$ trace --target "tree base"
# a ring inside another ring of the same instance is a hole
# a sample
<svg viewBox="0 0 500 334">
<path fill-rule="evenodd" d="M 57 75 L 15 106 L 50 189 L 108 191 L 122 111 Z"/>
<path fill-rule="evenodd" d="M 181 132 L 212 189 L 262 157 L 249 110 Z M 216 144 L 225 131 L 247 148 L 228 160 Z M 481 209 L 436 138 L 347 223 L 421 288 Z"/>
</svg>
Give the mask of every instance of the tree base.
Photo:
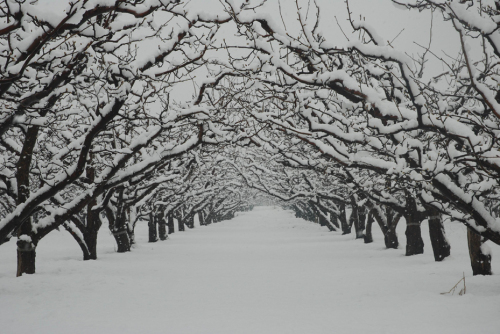
<svg viewBox="0 0 500 334">
<path fill-rule="evenodd" d="M 407 228 L 405 233 L 407 238 L 406 252 L 405 256 L 411 256 L 425 253 L 424 252 L 424 244 L 423 240 L 421 236 L 421 231 L 420 224 L 414 223 L 409 225 L 408 223 Z"/>
<path fill-rule="evenodd" d="M 485 252 L 484 248 L 484 243 L 486 240 L 474 231 L 472 229 L 468 228 L 467 236 L 468 240 L 469 252 L 473 274 L 474 275 L 492 275 L 491 266 L 491 255 Z"/>
<path fill-rule="evenodd" d="M 18 245 L 17 254 L 17 260 L 18 258 L 17 267 L 17 271 L 16 276 L 18 277 L 24 274 L 35 274 L 36 268 L 35 264 L 36 262 L 36 252 L 35 248 L 31 242 L 24 241 L 22 240 L 18 240 L 17 245 Z"/>
</svg>

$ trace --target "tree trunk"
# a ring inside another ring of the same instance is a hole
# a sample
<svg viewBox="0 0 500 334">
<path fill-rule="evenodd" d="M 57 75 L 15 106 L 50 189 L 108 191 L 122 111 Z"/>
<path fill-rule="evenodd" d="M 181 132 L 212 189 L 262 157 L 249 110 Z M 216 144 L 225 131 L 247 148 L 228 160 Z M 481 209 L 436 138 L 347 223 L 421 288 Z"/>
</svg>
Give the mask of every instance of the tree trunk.
<svg viewBox="0 0 500 334">
<path fill-rule="evenodd" d="M 351 232 L 352 225 L 350 226 L 347 221 L 346 214 L 346 208 L 345 204 L 342 204 L 340 207 L 340 216 L 339 218 L 341 222 L 342 235 L 348 234 L 352 233 Z"/>
<path fill-rule="evenodd" d="M 165 223 L 161 222 L 158 226 L 159 235 L 159 239 L 163 241 L 167 239 L 168 238 L 167 229 L 167 225 Z"/>
<path fill-rule="evenodd" d="M 310 222 L 315 222 L 316 220 L 316 216 L 315 214 L 309 205 L 304 205 L 304 219 Z"/>
<path fill-rule="evenodd" d="M 391 209 L 387 209 L 387 214 L 387 222 L 388 224 L 386 232 L 384 235 L 384 242 L 386 247 L 392 249 L 397 249 L 399 245 L 398 237 L 396 231 L 397 226 L 400 220 L 402 215 L 401 214 L 397 214 L 393 216 Z"/>
<path fill-rule="evenodd" d="M 135 231 L 133 226 L 130 225 L 132 224 L 127 224 L 127 230 L 129 238 L 130 247 L 136 243 L 135 235 Z"/>
<path fill-rule="evenodd" d="M 334 214 L 330 213 L 330 220 L 331 226 L 332 224 L 335 228 L 335 230 L 338 228 L 340 228 L 340 225 L 339 225 L 337 216 Z"/>
<path fill-rule="evenodd" d="M 302 218 L 301 210 L 295 205 L 293 205 L 292 208 L 295 214 L 295 217 L 298 218 Z"/>
<path fill-rule="evenodd" d="M 27 131 L 17 166 L 16 176 L 17 186 L 17 203 L 18 205 L 25 202 L 30 197 L 30 180 L 29 176 L 34 147 L 36 143 L 39 130 L 39 126 L 30 126 Z M 17 244 L 18 248 L 17 253 L 17 275 L 18 277 L 25 273 L 28 274 L 35 274 L 36 245 L 32 241 L 33 234 L 32 229 L 32 217 L 31 217 L 23 222 L 17 233 L 18 239 Z"/>
<path fill-rule="evenodd" d="M 185 231 L 185 226 L 183 218 L 179 217 L 178 219 L 177 217 L 178 223 L 178 231 Z"/>
<path fill-rule="evenodd" d="M 130 251 L 131 245 L 129 234 L 126 222 L 125 210 L 119 207 L 116 213 L 115 217 L 112 209 L 107 208 L 107 213 L 108 219 L 110 223 L 109 227 L 117 244 L 117 252 L 122 253 Z"/>
<path fill-rule="evenodd" d="M 364 234 L 365 224 L 366 214 L 364 213 L 364 209 L 359 207 L 356 207 L 356 216 L 353 217 L 353 224 L 355 229 L 356 235 L 356 239 L 359 239 L 364 238 Z M 353 213 L 354 215 L 354 210 Z"/>
<path fill-rule="evenodd" d="M 205 219 L 205 225 L 207 225 L 207 226 L 211 224 L 212 224 L 213 218 L 212 219 L 212 214 L 210 213 L 208 214 L 207 215 Z"/>
<path fill-rule="evenodd" d="M 319 222 L 321 226 L 324 226 L 328 228 L 330 232 L 331 231 L 336 231 L 336 229 L 331 223 L 327 213 L 319 208 L 317 210 L 319 218 Z"/>
<path fill-rule="evenodd" d="M 149 213 L 148 231 L 149 238 L 148 242 L 153 243 L 151 242 L 156 242 L 158 241 L 157 232 L 157 222 L 153 213 Z"/>
<path fill-rule="evenodd" d="M 308 209 L 308 217 L 309 217 L 308 219 L 309 221 L 318 223 L 316 218 L 317 216 L 315 212 L 314 211 L 311 206 L 308 206 L 307 211 Z"/>
<path fill-rule="evenodd" d="M 444 227 L 441 215 L 437 212 L 433 212 L 433 215 L 428 219 L 429 223 L 429 231 L 431 243 L 434 255 L 435 261 L 441 261 L 450 255 L 450 246 L 446 238 Z"/>
<path fill-rule="evenodd" d="M 318 208 L 317 207 L 316 212 L 318 219 L 318 221 L 320 226 L 325 227 L 329 225 L 328 219 L 325 216 L 324 212 L 323 212 Z"/>
<path fill-rule="evenodd" d="M 122 253 L 130 251 L 130 241 L 128 233 L 126 229 L 121 230 L 116 232 L 112 232 L 118 247 L 117 250 L 118 253 Z"/>
<path fill-rule="evenodd" d="M 235 212 L 233 211 L 231 211 L 225 215 L 225 220 L 230 220 L 234 218 Z"/>
<path fill-rule="evenodd" d="M 372 226 L 374 219 L 373 214 L 370 212 L 368 215 L 367 223 L 366 224 L 366 228 L 364 236 L 364 242 L 367 243 L 371 243 L 373 242 L 372 231 Z"/>
<path fill-rule="evenodd" d="M 203 210 L 199 211 L 198 214 L 199 218 L 200 226 L 204 226 L 205 224 L 205 218 Z"/>
<path fill-rule="evenodd" d="M 187 220 L 186 225 L 187 223 L 188 228 L 193 229 L 194 227 L 194 213 L 192 213 L 188 216 Z"/>
<path fill-rule="evenodd" d="M 332 231 L 337 231 L 337 230 L 331 223 L 327 221 L 326 225 L 329 230 L 329 231 L 334 232 Z"/>
<path fill-rule="evenodd" d="M 419 254 L 423 254 L 424 250 L 424 243 L 421 234 L 421 223 L 424 218 L 422 214 L 418 212 L 417 205 L 415 198 L 408 192 L 406 192 L 406 205 L 404 213 L 404 216 L 406 220 L 406 231 L 405 233 L 407 241 L 406 246 L 406 256 L 410 256 Z"/>
<path fill-rule="evenodd" d="M 399 245 L 396 230 L 397 225 L 401 217 L 401 214 L 392 215 L 395 213 L 390 208 L 386 208 L 385 212 L 378 206 L 371 203 L 371 210 L 370 212 L 379 225 L 381 230 L 384 235 L 384 241 L 386 248 L 397 249 Z"/>
<path fill-rule="evenodd" d="M 163 241 L 167 239 L 168 238 L 167 231 L 167 223 L 164 216 L 164 211 L 162 210 L 156 217 L 158 228 L 159 239 Z"/>
<path fill-rule="evenodd" d="M 17 243 L 17 272 L 16 277 L 22 276 L 22 274 L 35 274 L 36 245 L 32 241 L 30 236 L 23 230 L 19 235 Z M 31 218 L 23 224 L 21 228 L 27 226 L 31 229 Z"/>
<path fill-rule="evenodd" d="M 132 245 L 136 244 L 135 231 L 136 220 L 135 222 L 131 222 L 131 216 L 130 207 L 127 207 L 125 211 L 126 215 L 125 216 L 125 223 L 126 229 L 128 233 L 130 245 L 130 249 L 132 246 Z"/>
<path fill-rule="evenodd" d="M 91 226 L 86 226 L 86 230 L 83 234 L 84 239 L 88 249 L 89 255 L 87 259 L 84 256 L 84 260 L 96 260 L 97 258 L 97 244 L 98 230 L 97 226 Z M 90 218 L 94 220 L 95 217 Z"/>
<path fill-rule="evenodd" d="M 410 256 L 414 255 L 423 254 L 424 250 L 424 243 L 421 234 L 421 221 L 417 220 L 411 213 L 404 216 L 407 222 L 407 226 L 405 234 L 407 239 L 406 250 L 406 256 Z"/>
<path fill-rule="evenodd" d="M 356 234 L 356 239 L 361 238 L 363 237 L 359 235 L 358 227 L 359 229 L 358 222 L 358 209 L 357 205 L 354 204 L 350 207 L 352 207 L 351 215 L 350 216 L 348 226 L 349 224 L 349 233 L 351 232 L 352 226 L 354 226 Z"/>
<path fill-rule="evenodd" d="M 90 255 L 88 247 L 85 241 L 85 236 L 82 234 L 81 236 L 78 232 L 77 234 L 72 228 L 71 229 L 67 222 L 63 222 L 62 225 L 74 239 L 77 242 L 81 249 L 83 254 L 83 260 L 85 261 L 90 259 Z M 80 229 L 77 230 L 83 233 Z M 83 239 L 82 240 L 82 235 L 83 235 Z"/>
<path fill-rule="evenodd" d="M 356 234 L 356 239 L 364 238 L 365 221 L 366 217 L 365 208 L 358 205 L 358 197 L 353 195 L 350 198 L 352 210 L 351 216 L 349 220 L 349 224 L 354 226 Z"/>
<path fill-rule="evenodd" d="M 17 270 L 17 277 L 22 276 L 22 274 L 34 274 L 36 269 L 35 265 L 36 253 L 35 248 L 31 242 L 26 243 L 18 239 L 17 244 L 18 245 L 17 252 L 18 263 Z"/>
<path fill-rule="evenodd" d="M 384 241 L 386 248 L 397 249 L 399 245 L 397 234 L 395 228 L 393 229 L 389 228 L 384 236 Z"/>
<path fill-rule="evenodd" d="M 101 226 L 101 222 L 99 218 L 99 213 L 93 212 L 92 209 L 98 202 L 94 200 L 87 205 L 86 212 L 86 223 L 85 230 L 83 233 L 84 240 L 87 246 L 89 254 L 88 258 L 86 259 L 84 254 L 84 260 L 97 260 L 97 242 L 98 232 Z M 95 180 L 95 171 L 93 167 L 88 167 L 86 170 L 86 175 L 89 180 L 92 184 Z M 90 163 L 92 160 L 93 156 L 94 155 L 90 154 Z"/>
<path fill-rule="evenodd" d="M 171 212 L 167 214 L 167 218 L 168 234 L 173 234 L 175 232 L 174 223 L 174 218 L 172 212 Z"/>
<path fill-rule="evenodd" d="M 469 227 L 467 233 L 469 252 L 473 274 L 474 275 L 492 275 L 491 268 L 491 256 L 486 248 L 484 244 L 486 240 Z"/>
</svg>

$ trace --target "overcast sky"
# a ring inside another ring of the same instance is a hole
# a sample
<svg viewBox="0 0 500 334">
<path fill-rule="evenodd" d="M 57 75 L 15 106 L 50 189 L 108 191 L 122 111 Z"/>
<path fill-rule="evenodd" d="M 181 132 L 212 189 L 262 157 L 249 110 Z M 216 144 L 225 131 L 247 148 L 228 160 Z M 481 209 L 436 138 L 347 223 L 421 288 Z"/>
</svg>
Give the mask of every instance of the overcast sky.
<svg viewBox="0 0 500 334">
<path fill-rule="evenodd" d="M 421 12 L 398 8 L 389 0 L 349 0 L 352 16 L 357 19 L 361 18 L 369 23 L 385 41 L 390 41 L 395 48 L 409 54 L 415 54 L 424 51 L 414 43 L 427 46 L 430 38 L 431 16 L 431 11 Z M 347 12 L 345 0 L 316 0 L 320 9 L 321 29 L 330 44 L 341 46 L 347 41 L 339 26 L 343 29 L 345 34 L 349 36 L 353 30 L 347 20 Z M 433 51 L 440 56 L 444 56 L 443 51 L 451 55 L 456 55 L 458 50 L 458 36 L 452 29 L 449 23 L 443 21 L 441 14 L 435 13 L 433 18 L 432 47 Z M 280 26 L 284 20 L 288 30 L 294 34 L 298 27 L 296 0 L 268 0 L 266 6 L 258 9 L 258 10 L 270 15 Z M 186 8 L 213 14 L 222 12 L 221 0 L 187 0 Z M 67 7 L 69 0 L 39 0 L 39 5 L 48 13 L 63 12 Z M 427 69 L 432 76 L 442 72 L 443 66 L 434 59 L 430 59 Z M 298 0 L 304 14 L 307 10 L 308 0 Z M 228 0 L 238 5 L 245 0 Z M 283 16 L 278 12 L 281 5 Z M 253 3 L 262 0 L 249 0 Z M 310 8 L 310 16 L 314 10 Z M 227 35 L 233 33 L 226 30 Z"/>
<path fill-rule="evenodd" d="M 411 53 L 420 50 L 413 42 L 426 45 L 429 41 L 429 33 L 431 18 L 430 11 L 422 12 L 398 9 L 390 0 L 349 0 L 351 11 L 356 19 L 363 17 L 386 40 L 392 41 L 397 36 L 392 45 L 397 48 Z M 322 30 L 328 37 L 341 43 L 345 40 L 337 24 L 337 20 L 347 35 L 353 30 L 346 20 L 347 14 L 345 0 L 316 0 L 321 10 L 321 16 Z M 440 14 L 435 14 L 433 22 L 433 45 L 436 50 L 446 49 L 452 54 L 456 53 L 458 37 L 452 30 L 448 23 L 444 23 Z M 278 10 L 278 3 L 282 7 L 286 23 L 296 20 L 296 0 L 267 0 L 267 4 L 263 10 L 268 13 L 275 14 L 276 21 L 281 22 Z M 222 10 L 221 0 L 187 0 L 187 6 L 201 11 L 213 13 Z M 39 5 L 44 7 L 51 12 L 63 11 L 70 0 L 39 0 Z M 299 0 L 303 11 L 306 11 L 308 0 Z M 229 0 L 236 3 L 240 3 L 246 0 Z M 250 0 L 256 2 L 261 0 Z M 288 29 L 293 29 L 289 25 Z"/>
</svg>

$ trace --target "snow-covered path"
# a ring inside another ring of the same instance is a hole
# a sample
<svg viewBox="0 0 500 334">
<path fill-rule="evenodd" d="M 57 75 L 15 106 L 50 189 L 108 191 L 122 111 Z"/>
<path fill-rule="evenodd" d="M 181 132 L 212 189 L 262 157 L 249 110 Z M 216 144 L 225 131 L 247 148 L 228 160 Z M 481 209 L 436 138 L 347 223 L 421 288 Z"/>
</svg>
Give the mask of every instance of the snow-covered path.
<svg viewBox="0 0 500 334">
<path fill-rule="evenodd" d="M 375 234 L 375 243 L 366 245 L 350 236 L 342 236 L 294 217 L 291 213 L 278 209 L 262 207 L 228 221 L 172 235 L 168 241 L 151 244 L 146 243 L 146 226 L 138 227 L 138 246 L 129 254 L 114 254 L 111 237 L 102 229 L 99 261 L 82 262 L 76 244 L 63 232 L 49 236 L 52 240 L 41 244 L 38 251 L 38 274 L 17 279 L 12 277 L 15 266 L 14 248 L 10 245 L 3 246 L 0 253 L 0 333 L 18 333 L 199 333 L 230 334 L 332 333 L 497 333 L 500 326 L 500 276 L 484 277 L 471 277 L 462 226 L 455 225 L 447 230 L 452 246 L 452 257 L 441 263 L 434 263 L 427 239 L 425 255 L 404 257 L 404 229 L 398 232 L 403 245 L 397 250 L 385 250 L 379 234 Z M 448 290 L 462 277 L 462 270 L 467 275 L 467 292 L 465 296 L 444 296 L 439 293 Z M 500 270 L 500 262 L 495 260 L 493 269 Z M 13 248 L 7 257 L 6 247 Z"/>
</svg>

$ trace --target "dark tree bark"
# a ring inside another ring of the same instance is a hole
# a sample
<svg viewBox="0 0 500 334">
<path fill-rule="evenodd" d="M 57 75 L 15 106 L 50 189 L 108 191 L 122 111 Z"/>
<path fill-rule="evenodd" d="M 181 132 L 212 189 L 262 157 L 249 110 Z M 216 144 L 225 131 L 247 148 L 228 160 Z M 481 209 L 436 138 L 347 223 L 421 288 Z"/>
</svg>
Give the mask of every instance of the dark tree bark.
<svg viewBox="0 0 500 334">
<path fill-rule="evenodd" d="M 331 225 L 335 227 L 335 232 L 339 227 L 340 229 L 340 226 L 338 222 L 338 218 L 336 214 L 332 213 L 330 213 L 330 221 Z"/>
<path fill-rule="evenodd" d="M 301 219 L 299 218 L 303 218 L 302 212 L 298 206 L 294 205 L 293 204 L 292 208 L 295 214 L 295 217 Z"/>
<path fill-rule="evenodd" d="M 167 239 L 168 237 L 167 231 L 166 224 L 162 223 L 159 223 L 158 226 L 159 235 L 159 239 L 163 241 Z"/>
<path fill-rule="evenodd" d="M 185 226 L 183 218 L 184 217 L 178 216 L 177 221 L 178 219 L 178 231 L 185 231 Z"/>
<path fill-rule="evenodd" d="M 105 210 L 109 223 L 109 228 L 113 235 L 117 244 L 117 252 L 122 253 L 130 251 L 131 245 L 127 223 L 126 211 L 124 207 L 123 196 L 123 189 L 120 189 L 118 197 L 116 207 L 116 212 L 108 206 Z"/>
<path fill-rule="evenodd" d="M 83 260 L 97 260 L 97 243 L 98 231 L 101 225 L 101 223 L 98 217 L 98 213 L 92 212 L 91 205 L 89 205 L 87 211 L 87 225 L 85 231 L 83 235 L 89 254 L 88 258 Z"/>
<path fill-rule="evenodd" d="M 35 262 L 36 257 L 36 253 L 35 248 L 32 243 L 25 243 L 20 238 L 17 242 L 18 248 L 17 247 L 18 259 L 18 268 L 17 275 L 18 277 L 24 274 L 34 274 L 36 269 Z"/>
<path fill-rule="evenodd" d="M 157 222 L 158 228 L 159 239 L 163 241 L 167 239 L 168 238 L 167 229 L 167 221 L 165 220 L 164 211 L 165 210 L 160 210 L 162 211 L 159 211 L 155 218 Z"/>
<path fill-rule="evenodd" d="M 74 239 L 77 242 L 81 249 L 83 254 L 83 260 L 89 260 L 90 258 L 90 254 L 87 245 L 84 240 L 81 239 L 80 235 L 73 230 L 67 223 L 68 222 L 63 222 L 62 225 Z M 72 220 L 76 218 L 74 217 L 73 216 Z"/>
<path fill-rule="evenodd" d="M 113 235 L 116 241 L 118 246 L 117 251 L 118 253 L 122 253 L 130 251 L 131 247 L 131 242 L 128 229 L 127 227 L 125 214 L 123 213 L 117 218 L 118 222 L 113 233 Z"/>
<path fill-rule="evenodd" d="M 321 226 L 325 226 L 331 231 L 336 231 L 336 229 L 332 223 L 331 221 L 333 216 L 334 216 L 334 213 L 328 210 L 328 208 L 321 204 L 319 200 L 317 204 L 313 202 L 316 207 L 316 211 L 319 217 L 319 222 Z M 330 218 L 328 217 L 328 213 L 330 213 Z M 336 224 L 336 220 L 335 218 L 335 222 Z"/>
<path fill-rule="evenodd" d="M 149 233 L 148 234 L 149 237 L 148 242 L 153 243 L 151 242 L 156 242 L 158 241 L 157 232 L 157 222 L 153 213 L 150 213 L 149 215 L 148 230 Z"/>
<path fill-rule="evenodd" d="M 317 216 L 315 213 L 313 208 L 309 205 L 305 204 L 304 206 L 305 214 L 306 218 L 304 218 L 308 221 L 317 223 Z"/>
<path fill-rule="evenodd" d="M 36 270 L 35 264 L 36 262 L 36 244 L 31 241 L 31 224 L 31 217 L 26 221 L 24 222 L 18 234 L 17 249 L 17 272 L 16 276 L 21 276 L 24 274 L 34 274 Z"/>
<path fill-rule="evenodd" d="M 435 261 L 441 261 L 450 255 L 450 246 L 446 238 L 444 227 L 441 215 L 437 211 L 433 210 L 428 220 L 429 222 L 429 231 L 431 243 L 434 255 Z"/>
<path fill-rule="evenodd" d="M 325 217 L 323 212 L 318 208 L 315 209 L 316 213 L 318 222 L 320 226 L 325 227 L 328 225 L 329 225 L 328 222 L 327 218 Z"/>
<path fill-rule="evenodd" d="M 200 226 L 204 226 L 205 224 L 205 215 L 203 210 L 200 210 L 198 213 L 199 218 Z"/>
<path fill-rule="evenodd" d="M 27 230 L 21 228 L 22 231 L 18 234 L 17 249 L 17 271 L 16 276 L 18 277 L 24 274 L 34 274 L 36 270 L 36 244 L 32 242 L 31 235 L 31 216 L 22 226 L 29 226 L 29 235 Z"/>
<path fill-rule="evenodd" d="M 17 186 L 17 203 L 18 205 L 25 202 L 30 197 L 30 184 L 29 175 L 33 152 L 36 143 L 39 130 L 39 126 L 32 126 L 28 128 L 17 166 L 16 176 Z M 33 234 L 32 229 L 32 216 L 31 216 L 22 223 L 17 233 L 18 238 L 17 245 L 17 275 L 18 277 L 25 273 L 28 274 L 35 274 L 36 245 L 32 241 Z"/>
<path fill-rule="evenodd" d="M 407 239 L 406 250 L 406 256 L 410 256 L 414 255 L 423 254 L 424 250 L 424 243 L 421 234 L 421 221 L 415 217 L 410 214 L 405 216 L 407 222 L 407 226 L 405 234 Z"/>
<path fill-rule="evenodd" d="M 410 256 L 414 255 L 423 254 L 424 250 L 424 243 L 421 234 L 421 224 L 425 216 L 417 210 L 417 205 L 415 199 L 408 192 L 406 195 L 406 206 L 404 214 L 406 221 L 406 231 L 405 233 L 407 241 L 406 248 L 406 256 Z"/>
<path fill-rule="evenodd" d="M 367 243 L 371 243 L 373 242 L 372 231 L 372 227 L 374 219 L 372 212 L 371 211 L 368 215 L 364 237 L 364 242 Z"/>
<path fill-rule="evenodd" d="M 337 229 L 327 220 L 326 227 L 330 230 L 328 231 L 334 232 L 332 231 L 337 231 Z"/>
<path fill-rule="evenodd" d="M 230 220 L 234 218 L 235 216 L 235 212 L 233 211 L 228 212 L 224 217 L 224 220 Z"/>
<path fill-rule="evenodd" d="M 172 212 L 169 212 L 167 215 L 167 222 L 168 230 L 168 234 L 173 234 L 175 232 L 174 223 L 174 217 Z"/>
<path fill-rule="evenodd" d="M 387 229 L 384 234 L 384 242 L 387 248 L 393 249 L 397 249 L 399 247 L 399 243 L 396 230 L 398 224 L 402 216 L 401 214 L 394 214 L 393 210 L 389 208 L 387 208 L 386 213 L 387 211 L 387 216 L 386 214 L 388 224 Z"/>
<path fill-rule="evenodd" d="M 336 231 L 335 227 L 331 224 L 328 218 L 327 214 L 319 210 L 318 209 L 320 224 L 322 226 L 328 227 L 329 231 Z"/>
<path fill-rule="evenodd" d="M 98 232 L 102 224 L 99 218 L 99 213 L 92 210 L 92 209 L 97 203 L 95 199 L 87 205 L 86 212 L 86 225 L 84 230 L 82 232 L 89 254 L 87 259 L 84 254 L 84 260 L 97 260 L 97 242 Z M 92 184 L 95 180 L 95 171 L 93 167 L 87 167 L 86 171 L 86 175 L 89 180 Z M 89 154 L 91 161 L 92 159 L 92 154 Z"/>
<path fill-rule="evenodd" d="M 469 252 L 473 274 L 474 275 L 491 275 L 491 254 L 486 254 L 483 250 L 483 245 L 486 240 L 469 227 L 467 233 Z"/>
<path fill-rule="evenodd" d="M 364 238 L 364 236 L 366 225 L 366 220 L 367 216 L 366 209 L 363 207 L 358 207 L 358 217 L 357 221 L 356 238 Z"/>
<path fill-rule="evenodd" d="M 341 204 L 340 207 L 340 214 L 339 218 L 341 222 L 342 235 L 349 234 L 351 233 L 352 225 L 348 224 L 348 223 L 346 215 L 346 206 L 345 204 Z"/>
<path fill-rule="evenodd" d="M 424 250 L 424 244 L 423 240 L 421 236 L 421 223 L 415 220 L 414 221 L 410 216 L 406 217 L 407 222 L 407 226 L 405 234 L 407 240 L 406 249 L 406 256 L 410 256 L 414 255 L 423 254 Z"/>
<path fill-rule="evenodd" d="M 360 207 L 357 207 L 355 211 L 357 212 L 353 211 L 353 215 L 355 212 L 356 214 L 353 218 L 353 224 L 355 229 L 356 235 L 356 239 L 359 239 L 364 238 L 365 227 L 366 213 L 364 213 L 364 209 Z"/>
<path fill-rule="evenodd" d="M 307 221 L 311 222 L 315 222 L 316 218 L 316 216 L 313 212 L 308 205 L 304 204 L 300 204 L 299 206 L 302 212 L 302 216 L 301 218 Z"/>
<path fill-rule="evenodd" d="M 128 232 L 126 229 L 115 232 L 113 232 L 113 237 L 114 237 L 117 244 L 117 251 L 118 253 L 122 253 L 130 251 L 130 241 L 129 237 Z"/>
<path fill-rule="evenodd" d="M 384 235 L 384 242 L 386 247 L 389 248 L 397 249 L 399 244 L 396 232 L 396 228 L 399 221 L 402 216 L 401 212 L 396 214 L 392 209 L 388 207 L 384 210 L 380 207 L 370 202 L 367 202 L 367 206 L 370 210 L 372 217 L 378 224 L 381 230 Z"/>
<path fill-rule="evenodd" d="M 297 207 L 298 208 L 298 212 L 297 217 L 298 218 L 306 220 L 306 216 L 304 211 L 301 209 L 303 208 Z"/>
<path fill-rule="evenodd" d="M 186 220 L 186 224 L 188 228 L 193 229 L 194 227 L 194 214 L 193 212 L 189 214 Z"/>
<path fill-rule="evenodd" d="M 212 214 L 210 213 L 206 216 L 205 221 L 205 225 L 209 225 L 212 224 L 213 220 Z"/>
<path fill-rule="evenodd" d="M 366 215 L 365 211 L 363 207 L 358 206 L 357 201 L 357 197 L 353 196 L 351 196 L 351 203 L 352 211 L 351 216 L 349 220 L 349 225 L 354 226 L 356 234 L 356 239 L 364 238 L 364 232 Z"/>
<path fill-rule="evenodd" d="M 394 228 L 389 228 L 384 236 L 384 241 L 385 245 L 387 248 L 396 249 L 399 247 L 399 243 L 396 231 L 396 226 L 392 227 Z"/>
<path fill-rule="evenodd" d="M 136 243 L 135 234 L 135 225 L 133 225 L 126 223 L 127 232 L 129 237 L 130 246 L 134 245 Z M 128 214 L 127 217 L 130 217 L 130 214 Z"/>
<path fill-rule="evenodd" d="M 314 210 L 311 206 L 308 206 L 307 208 L 308 216 L 308 220 L 312 222 L 319 223 L 317 220 L 317 216 Z"/>
</svg>

